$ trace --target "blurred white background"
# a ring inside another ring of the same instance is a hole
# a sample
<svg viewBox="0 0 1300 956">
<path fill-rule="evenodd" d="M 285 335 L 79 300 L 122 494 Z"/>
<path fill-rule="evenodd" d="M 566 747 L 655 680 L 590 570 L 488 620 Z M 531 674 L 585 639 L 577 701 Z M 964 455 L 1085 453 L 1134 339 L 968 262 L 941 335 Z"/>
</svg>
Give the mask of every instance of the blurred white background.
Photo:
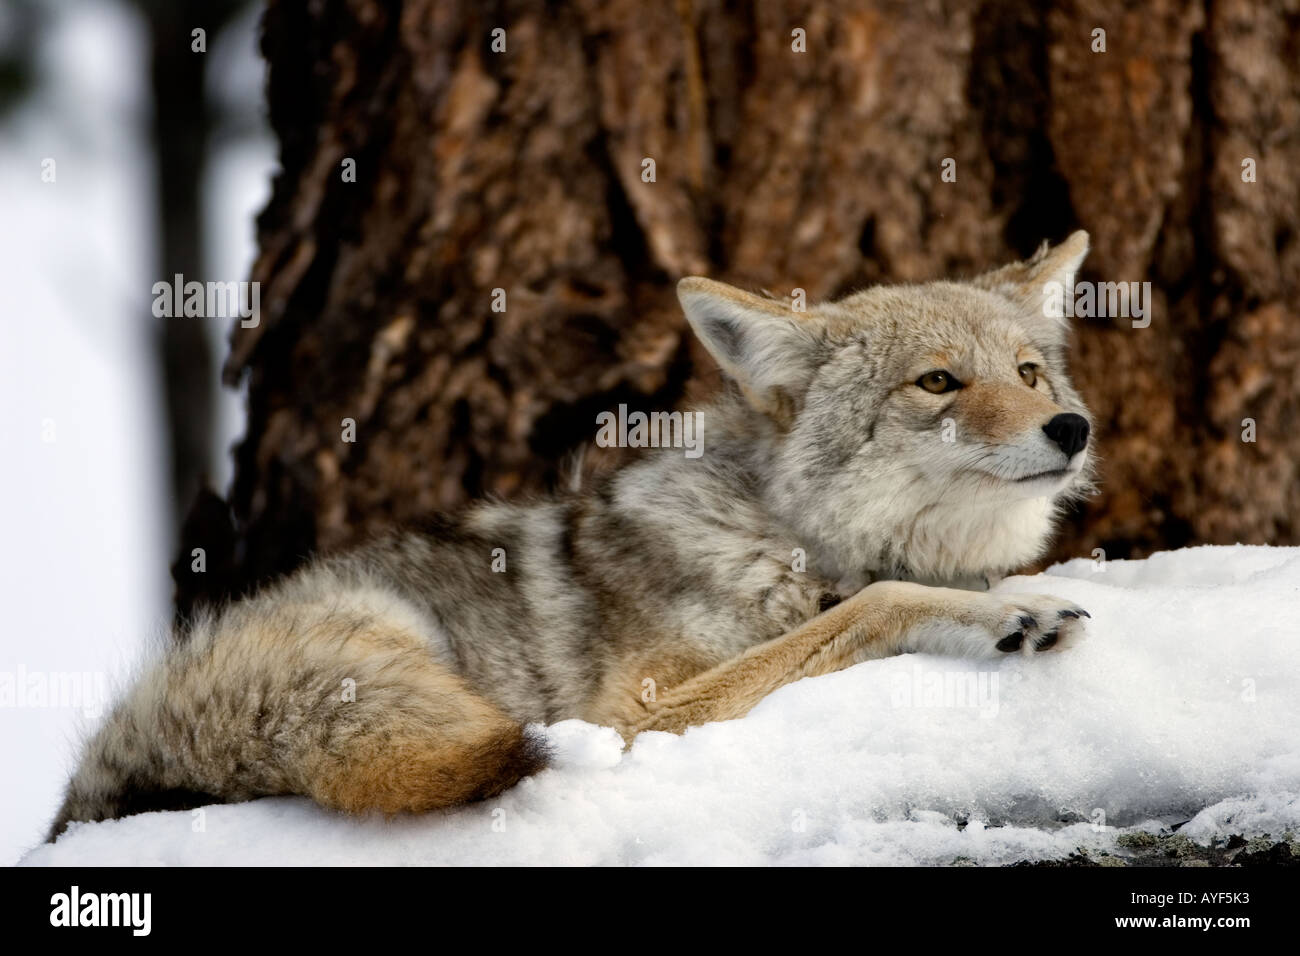
<svg viewBox="0 0 1300 956">
<path fill-rule="evenodd" d="M 146 27 L 135 6 L 118 0 L 65 0 L 44 5 L 45 23 L 35 43 L 33 89 L 0 122 L 0 279 L 3 334 L 0 345 L 0 582 L 0 674 L 9 674 L 10 690 L 25 672 L 106 674 L 108 696 L 167 631 L 173 537 L 163 406 L 151 328 L 151 288 L 159 272 Z M 237 135 L 215 136 L 202 173 L 206 279 L 246 280 L 254 252 L 254 217 L 266 202 L 276 162 L 274 141 L 261 118 L 263 66 L 256 52 L 257 5 L 252 5 L 208 42 L 209 99 L 247 120 Z M 0 757 L 3 761 L 0 863 L 9 864 L 43 839 L 81 736 L 95 725 L 96 706 L 31 706 L 16 698 L 0 701 Z M 214 430 L 214 485 L 223 492 L 229 479 L 229 449 L 242 430 L 243 396 L 223 389 Z M 217 366 L 226 355 L 227 319 L 191 319 L 206 324 Z M 56 159 L 56 182 L 42 182 L 42 161 Z M 14 24 L 0 0 L 0 33 Z"/>
</svg>

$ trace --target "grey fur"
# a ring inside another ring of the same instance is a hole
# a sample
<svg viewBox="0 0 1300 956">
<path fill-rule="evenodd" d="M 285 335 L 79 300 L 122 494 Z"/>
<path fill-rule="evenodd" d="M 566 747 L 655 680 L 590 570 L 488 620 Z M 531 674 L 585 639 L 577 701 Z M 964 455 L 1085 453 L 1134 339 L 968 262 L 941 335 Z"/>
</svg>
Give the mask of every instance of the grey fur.
<svg viewBox="0 0 1300 956">
<path fill-rule="evenodd" d="M 621 724 L 634 720 L 641 675 L 666 686 L 790 632 L 874 580 L 901 578 L 925 583 L 980 584 L 1030 562 L 1046 547 L 1059 506 L 1089 489 L 1087 450 L 1063 478 L 1021 480 L 1021 471 L 1067 464 L 1038 430 L 1040 409 L 1087 414 L 1066 373 L 1064 323 L 1038 313 L 1034 291 L 1049 279 L 1072 276 L 1087 247 L 1078 234 L 1059 247 L 975 280 L 870 289 L 798 316 L 778 303 L 701 279 L 684 280 L 679 293 L 692 325 L 732 382 L 704 411 L 709 444 L 697 460 L 665 447 L 582 489 L 524 504 L 482 503 L 423 528 L 398 529 L 354 551 L 318 559 L 279 585 L 203 618 L 125 696 L 89 743 L 50 835 L 74 821 L 100 819 L 139 810 L 316 790 L 316 777 L 337 771 L 360 739 L 375 747 L 393 733 L 459 741 L 463 714 L 491 723 L 497 710 L 517 725 L 575 717 Z M 472 743 L 500 765 L 499 786 L 541 765 L 535 751 L 499 728 Z M 931 395 L 914 382 L 942 352 L 973 391 Z M 1031 349 L 1042 376 L 1030 396 L 1016 368 L 1024 349 Z M 357 683 L 357 701 L 339 702 L 337 689 L 345 679 Z M 442 703 L 414 687 L 441 687 L 448 681 Z M 505 549 L 506 571 L 492 570 L 496 548 Z M 953 442 L 939 437 L 947 417 L 955 422 Z M 422 654 L 438 672 L 420 676 Z"/>
</svg>

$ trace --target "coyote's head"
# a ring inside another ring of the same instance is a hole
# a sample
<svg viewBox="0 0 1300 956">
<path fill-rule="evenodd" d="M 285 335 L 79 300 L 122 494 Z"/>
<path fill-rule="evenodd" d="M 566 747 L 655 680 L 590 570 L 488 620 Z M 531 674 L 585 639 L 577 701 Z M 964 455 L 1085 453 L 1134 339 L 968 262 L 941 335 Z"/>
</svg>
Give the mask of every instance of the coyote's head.
<svg viewBox="0 0 1300 956">
<path fill-rule="evenodd" d="M 770 459 L 762 465 L 765 505 L 807 543 L 809 561 L 836 578 L 865 571 L 939 579 L 968 574 L 1003 573 L 1033 560 L 1045 546 L 1059 504 L 1086 491 L 1091 455 L 1088 413 L 1066 374 L 1067 323 L 1044 304 L 1062 299 L 1044 295 L 1052 282 L 1069 286 L 1088 249 L 1088 235 L 1077 231 L 1059 246 L 968 281 L 877 287 L 803 310 L 702 278 L 683 278 L 678 293 L 691 326 L 761 420 Z"/>
</svg>

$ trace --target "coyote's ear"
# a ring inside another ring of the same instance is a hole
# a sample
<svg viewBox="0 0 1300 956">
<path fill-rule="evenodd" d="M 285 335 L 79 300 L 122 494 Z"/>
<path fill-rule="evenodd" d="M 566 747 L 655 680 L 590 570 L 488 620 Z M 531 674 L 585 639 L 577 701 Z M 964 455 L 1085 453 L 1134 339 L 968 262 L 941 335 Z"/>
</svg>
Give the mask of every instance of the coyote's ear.
<svg viewBox="0 0 1300 956">
<path fill-rule="evenodd" d="M 1064 290 L 1073 288 L 1075 274 L 1089 251 L 1089 237 L 1087 232 L 1080 230 L 1073 233 L 1057 246 L 1051 247 L 1045 242 L 1033 257 L 1026 261 L 1014 263 L 981 275 L 971 280 L 972 284 L 1003 295 L 1037 315 L 1041 315 L 1065 325 Z"/>
<path fill-rule="evenodd" d="M 700 277 L 684 277 L 677 285 L 678 296 L 693 331 L 726 374 L 737 382 L 753 407 L 779 420 L 786 420 L 815 367 L 818 339 L 812 319 L 797 315 L 784 303 L 754 295 L 716 281 Z"/>
</svg>

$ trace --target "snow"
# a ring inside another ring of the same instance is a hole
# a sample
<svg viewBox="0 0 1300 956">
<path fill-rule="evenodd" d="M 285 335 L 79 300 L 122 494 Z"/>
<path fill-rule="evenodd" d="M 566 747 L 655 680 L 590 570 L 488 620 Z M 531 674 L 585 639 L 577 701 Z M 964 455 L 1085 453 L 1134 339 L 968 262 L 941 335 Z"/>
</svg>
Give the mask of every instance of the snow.
<svg viewBox="0 0 1300 956">
<path fill-rule="evenodd" d="M 786 686 L 760 703 L 745 719 L 692 729 L 682 736 L 643 734 L 626 753 L 613 730 L 568 720 L 546 729 L 557 750 L 553 766 L 493 800 L 426 817 L 346 818 L 294 797 L 78 825 L 23 860 L 30 865 L 168 864 L 271 865 L 516 864 L 940 864 L 963 860 L 981 864 L 1063 858 L 1080 847 L 1122 853 L 1116 838 L 1127 828 L 1159 833 L 1188 820 L 1179 832 L 1203 845 L 1232 833 L 1250 836 L 1300 831 L 1300 691 L 1296 615 L 1300 604 L 1300 548 L 1190 548 L 1133 562 L 1078 560 L 1001 584 L 998 590 L 1046 592 L 1075 600 L 1092 613 L 1087 640 L 1064 652 L 983 662 L 909 654 Z"/>
</svg>

